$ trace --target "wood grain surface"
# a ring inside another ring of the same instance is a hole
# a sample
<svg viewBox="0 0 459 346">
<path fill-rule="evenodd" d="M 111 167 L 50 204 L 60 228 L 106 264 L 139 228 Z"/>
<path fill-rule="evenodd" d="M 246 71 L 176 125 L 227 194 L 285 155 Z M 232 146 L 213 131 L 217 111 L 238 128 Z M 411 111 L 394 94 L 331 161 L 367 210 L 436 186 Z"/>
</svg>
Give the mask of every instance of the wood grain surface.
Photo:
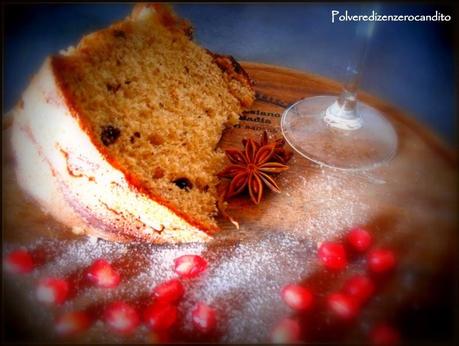
<svg viewBox="0 0 459 346">
<path fill-rule="evenodd" d="M 290 170 L 281 176 L 281 188 L 288 191 L 279 195 L 269 195 L 266 201 L 257 207 L 252 206 L 245 197 L 232 202 L 233 214 L 242 220 L 243 227 L 259 229 L 264 222 L 273 228 L 294 231 L 301 227 L 297 216 L 301 215 L 310 220 L 314 220 L 314 214 L 322 211 L 318 200 L 330 203 L 339 199 L 341 193 L 353 196 L 347 200 L 363 202 L 368 208 L 359 221 L 364 223 L 378 214 L 385 214 L 389 207 L 388 214 L 406 213 L 418 203 L 418 213 L 436 219 L 435 215 L 439 210 L 433 207 L 437 201 L 448 210 L 452 218 L 448 220 L 450 228 L 455 226 L 454 212 L 457 201 L 454 191 L 457 183 L 455 176 L 457 164 L 454 153 L 433 133 L 410 117 L 394 107 L 376 98 L 366 94 L 359 94 L 360 99 L 380 110 L 395 126 L 399 141 L 398 151 L 394 160 L 383 166 L 373 170 L 358 173 L 346 172 L 319 166 L 295 154 Z M 250 63 L 243 64 L 255 82 L 257 94 L 257 100 L 250 111 L 246 111 L 240 126 L 226 131 L 222 141 L 221 147 L 239 146 L 242 138 L 249 136 L 257 139 L 262 130 L 266 129 L 275 137 L 281 136 L 279 125 L 282 112 L 291 104 L 305 97 L 319 95 L 338 95 L 342 89 L 340 84 L 323 77 L 269 65 Z M 314 187 L 317 182 L 324 183 L 324 178 L 336 180 L 337 189 L 331 192 L 327 200 L 327 190 L 321 191 Z M 277 221 L 276 215 L 285 216 Z"/>
<path fill-rule="evenodd" d="M 457 165 L 455 155 L 444 143 L 426 128 L 396 108 L 370 95 L 360 94 L 360 98 L 384 113 L 394 126 L 400 140 L 396 157 L 390 162 L 373 170 L 361 172 L 348 172 L 319 166 L 296 154 L 290 162 L 290 169 L 281 175 L 278 180 L 282 194 L 268 193 L 258 206 L 253 205 L 246 195 L 230 200 L 228 211 L 241 225 L 237 231 L 228 221 L 219 220 L 223 230 L 207 247 L 205 254 L 216 259 L 221 251 L 230 244 L 249 245 L 274 234 L 293 237 L 307 244 L 312 249 L 325 240 L 342 239 L 348 229 L 359 225 L 368 227 L 373 233 L 376 246 L 393 248 L 398 258 L 400 271 L 379 301 L 380 307 L 368 310 L 372 317 L 398 311 L 393 303 L 394 297 L 402 301 L 430 290 L 436 279 L 449 266 L 454 265 L 458 225 L 457 212 Z M 255 83 L 257 99 L 252 108 L 244 113 L 239 125 L 225 131 L 221 143 L 221 148 L 240 147 L 242 138 L 247 137 L 259 138 L 263 130 L 267 130 L 273 138 L 281 136 L 279 125 L 281 114 L 290 104 L 304 97 L 323 94 L 338 95 L 341 89 L 340 84 L 322 77 L 276 66 L 245 62 L 243 66 Z M 36 239 L 44 237 L 59 239 L 78 239 L 52 220 L 31 201 L 24 197 L 16 185 L 13 172 L 14 158 L 8 149 L 8 121 L 4 121 L 3 183 L 3 241 L 11 246 L 33 244 Z M 315 260 L 315 249 L 307 255 L 308 275 L 301 278 L 305 282 L 311 282 L 324 291 L 337 286 L 344 280 L 344 276 L 333 276 L 333 282 L 326 280 Z M 414 273 L 415 277 L 402 291 L 399 285 Z M 279 244 L 267 242 L 274 250 Z M 292 264 L 279 264 L 287 267 Z"/>
</svg>

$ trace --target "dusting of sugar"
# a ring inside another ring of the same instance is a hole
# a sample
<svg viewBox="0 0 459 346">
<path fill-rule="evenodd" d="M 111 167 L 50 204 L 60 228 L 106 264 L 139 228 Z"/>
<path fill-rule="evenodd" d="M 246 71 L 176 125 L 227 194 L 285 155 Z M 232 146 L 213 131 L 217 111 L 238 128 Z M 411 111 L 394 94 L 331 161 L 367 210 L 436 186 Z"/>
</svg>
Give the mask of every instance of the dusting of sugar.
<svg viewBox="0 0 459 346">
<path fill-rule="evenodd" d="M 376 185 L 369 181 L 365 175 L 348 174 L 333 169 L 322 167 L 314 167 L 304 172 L 293 172 L 279 177 L 279 183 L 283 189 L 283 193 L 272 198 L 271 204 L 283 206 L 270 210 L 269 217 L 276 217 L 281 218 L 287 214 L 291 220 L 290 231 L 303 237 L 317 242 L 341 236 L 345 231 L 354 225 L 366 223 L 371 215 L 371 208 L 361 197 L 363 192 L 370 189 Z M 351 183 L 353 188 L 349 189 Z"/>
<path fill-rule="evenodd" d="M 264 213 L 258 213 L 255 221 L 258 227 L 254 231 L 241 221 L 241 236 L 237 241 L 229 242 L 220 237 L 207 244 L 158 245 L 134 243 L 122 244 L 86 237 L 70 239 L 39 238 L 27 246 L 28 250 L 41 249 L 58 250 L 52 259 L 26 276 L 5 273 L 5 281 L 10 291 L 20 297 L 26 313 L 24 323 L 33 327 L 50 340 L 54 340 L 53 322 L 57 314 L 77 309 L 81 310 L 98 303 L 122 299 L 128 302 L 151 292 L 156 285 L 177 276 L 173 269 L 175 259 L 184 255 L 200 255 L 208 261 L 207 270 L 195 278 L 184 280 L 185 294 L 178 307 L 181 318 L 179 327 L 182 332 L 193 331 L 191 312 L 198 302 L 204 302 L 216 310 L 221 343 L 256 343 L 269 341 L 272 329 L 278 322 L 290 314 L 292 310 L 281 300 L 280 291 L 285 284 L 300 282 L 317 271 L 317 247 L 322 241 L 340 238 L 351 227 L 369 222 L 380 212 L 373 201 L 393 201 L 386 191 L 389 186 L 407 184 L 379 171 L 352 173 L 339 171 L 310 164 L 296 166 L 307 168 L 303 171 L 294 168 L 277 177 L 282 194 L 269 193 L 263 205 Z M 88 266 L 99 257 L 112 262 L 129 258 L 129 267 L 121 270 L 121 282 L 117 287 L 110 289 L 90 287 L 82 291 L 73 299 L 56 308 L 45 307 L 37 301 L 35 286 L 39 279 L 48 276 L 63 277 Z M 145 325 L 141 325 L 132 336 L 126 337 L 107 331 L 107 326 L 100 320 L 81 336 L 81 341 L 89 343 L 99 343 L 146 342 L 149 332 Z M 428 241 L 432 236 L 429 228 L 418 227 L 419 240 L 410 244 L 410 252 L 427 254 L 431 248 L 433 256 L 444 248 L 443 242 Z M 382 234 L 380 240 L 384 242 L 408 236 L 413 228 L 405 226 L 403 232 L 403 223 L 413 223 L 407 212 L 390 233 Z M 418 282 L 425 279 L 426 274 L 413 272 L 410 264 L 401 286 L 414 290 Z M 418 225 L 433 225 L 428 215 L 418 214 Z M 422 199 L 416 198 L 410 206 L 410 211 L 423 208 Z M 17 244 L 5 242 L 2 247 L 5 253 L 17 248 Z M 365 265 L 362 261 L 349 266 L 350 271 L 358 272 Z M 132 269 L 134 274 L 130 276 L 123 271 Z M 373 304 L 380 304 L 380 298 L 376 297 Z M 292 162 L 302 160 L 295 156 Z"/>
<path fill-rule="evenodd" d="M 201 301 L 216 309 L 222 342 L 268 342 L 273 326 L 291 312 L 280 297 L 280 290 L 286 284 L 299 282 L 316 269 L 316 257 L 317 245 L 327 239 L 338 237 L 352 225 L 366 221 L 361 215 L 368 215 L 368 207 L 358 199 L 355 192 L 350 192 L 346 187 L 348 176 L 331 172 L 321 168 L 310 174 L 281 175 L 279 182 L 284 188 L 283 194 L 272 194 L 270 205 L 283 207 L 274 207 L 256 221 L 269 225 L 272 219 L 278 218 L 294 225 L 283 232 L 257 232 L 232 245 L 216 240 L 211 244 L 191 244 L 158 246 L 147 244 L 118 244 L 94 238 L 83 238 L 76 240 L 63 240 L 42 239 L 34 243 L 35 247 L 58 247 L 63 250 L 52 260 L 33 274 L 36 280 L 44 275 L 63 276 L 90 265 L 95 259 L 102 258 L 112 262 L 125 256 L 132 256 L 130 265 L 138 268 L 135 275 L 127 278 L 122 276 L 121 282 L 116 288 L 108 289 L 91 287 L 83 291 L 73 300 L 62 305 L 62 311 L 70 311 L 76 307 L 84 308 L 96 302 L 109 302 L 115 299 L 129 300 L 150 293 L 155 286 L 164 281 L 177 277 L 173 270 L 174 260 L 183 255 L 202 255 L 210 265 L 198 278 L 184 280 L 185 295 L 178 307 L 182 317 L 180 328 L 187 333 L 193 330 L 191 312 L 196 303 Z M 102 332 L 106 326 L 99 323 L 92 326 L 83 338 L 105 342 L 121 342 L 120 336 Z M 144 340 L 146 329 L 139 328 L 131 340 Z M 354 182 L 355 189 L 364 188 L 368 184 Z"/>
<path fill-rule="evenodd" d="M 308 258 L 314 250 L 309 242 L 300 241 L 290 236 L 279 234 L 267 235 L 255 242 L 237 244 L 215 252 L 208 258 L 210 265 L 202 280 L 186 282 L 186 293 L 184 301 L 180 307 L 184 316 L 184 330 L 192 330 L 191 315 L 192 308 L 197 302 L 202 301 L 216 309 L 218 317 L 220 315 L 219 325 L 223 333 L 222 342 L 260 342 L 268 340 L 271 325 L 288 312 L 288 308 L 282 303 L 279 293 L 282 286 L 291 282 L 296 282 L 306 275 L 312 269 L 312 265 L 308 265 Z"/>
<path fill-rule="evenodd" d="M 47 303 L 53 303 L 55 300 L 55 295 L 53 290 L 46 286 L 39 286 L 36 291 L 36 296 L 39 301 Z"/>
</svg>

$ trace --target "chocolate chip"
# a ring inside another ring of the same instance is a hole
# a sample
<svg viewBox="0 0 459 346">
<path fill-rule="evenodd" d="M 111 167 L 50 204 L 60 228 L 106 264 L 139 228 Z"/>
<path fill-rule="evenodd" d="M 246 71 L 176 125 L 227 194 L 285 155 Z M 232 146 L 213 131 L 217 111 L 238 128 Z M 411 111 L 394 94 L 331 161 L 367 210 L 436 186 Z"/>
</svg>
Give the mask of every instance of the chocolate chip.
<svg viewBox="0 0 459 346">
<path fill-rule="evenodd" d="M 140 132 L 136 132 L 138 131 L 134 132 L 134 136 L 138 138 L 140 138 Z"/>
<path fill-rule="evenodd" d="M 106 146 L 110 145 L 116 142 L 120 135 L 121 131 L 117 128 L 111 125 L 107 125 L 102 127 L 101 135 L 101 139 L 102 143 Z"/>
<path fill-rule="evenodd" d="M 192 183 L 186 178 L 181 178 L 174 180 L 174 183 L 181 189 L 190 190 L 192 187 Z"/>
<path fill-rule="evenodd" d="M 120 83 L 114 84 L 107 83 L 106 86 L 107 90 L 112 92 L 115 93 L 120 89 L 121 85 Z"/>
</svg>

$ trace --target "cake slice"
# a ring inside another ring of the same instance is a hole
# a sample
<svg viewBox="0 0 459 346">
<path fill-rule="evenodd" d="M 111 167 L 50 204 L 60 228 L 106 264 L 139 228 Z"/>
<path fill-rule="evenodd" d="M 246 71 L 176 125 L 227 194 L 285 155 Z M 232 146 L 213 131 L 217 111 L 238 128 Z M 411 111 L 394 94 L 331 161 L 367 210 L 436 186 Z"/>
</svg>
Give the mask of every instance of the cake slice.
<svg viewBox="0 0 459 346">
<path fill-rule="evenodd" d="M 219 228 L 216 222 L 217 207 L 216 174 L 224 167 L 225 157 L 218 144 L 225 126 L 236 123 L 244 107 L 249 107 L 255 98 L 248 75 L 233 58 L 214 54 L 193 42 L 191 38 L 192 28 L 187 22 L 177 17 L 170 8 L 162 5 L 138 4 L 128 18 L 109 27 L 85 36 L 77 46 L 47 59 L 13 112 L 12 142 L 16 157 L 16 172 L 20 186 L 56 218 L 78 232 L 118 241 L 137 239 L 160 243 L 208 240 Z"/>
</svg>

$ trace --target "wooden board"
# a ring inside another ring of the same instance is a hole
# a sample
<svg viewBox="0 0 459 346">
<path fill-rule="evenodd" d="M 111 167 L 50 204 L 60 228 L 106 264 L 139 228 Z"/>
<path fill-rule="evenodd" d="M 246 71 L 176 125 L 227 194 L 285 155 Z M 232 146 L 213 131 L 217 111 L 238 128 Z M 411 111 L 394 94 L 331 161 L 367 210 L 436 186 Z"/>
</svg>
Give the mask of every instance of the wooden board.
<svg viewBox="0 0 459 346">
<path fill-rule="evenodd" d="M 342 220 L 342 228 L 355 223 L 368 223 L 372 219 L 379 219 L 386 215 L 396 219 L 398 214 L 409 214 L 420 222 L 423 217 L 429 217 L 435 220 L 437 211 L 431 206 L 442 200 L 453 216 L 456 202 L 454 191 L 455 185 L 456 162 L 453 153 L 434 135 L 421 125 L 392 106 L 366 94 L 361 94 L 359 98 L 383 112 L 396 128 L 399 141 L 398 153 L 393 161 L 377 169 L 359 173 L 347 172 L 321 167 L 296 154 L 291 164 L 291 169 L 282 175 L 281 183 L 284 193 L 277 195 L 269 195 L 265 202 L 256 207 L 250 204 L 247 198 L 233 201 L 231 212 L 242 222 L 243 228 L 249 228 L 251 231 L 264 228 L 293 232 L 307 226 L 310 221 L 317 220 L 317 214 L 321 214 L 324 221 L 333 215 L 327 216 L 324 209 L 342 211 L 344 205 L 339 205 L 338 200 L 345 197 L 348 204 L 359 202 L 363 206 L 361 215 L 354 209 L 353 220 Z M 261 64 L 247 63 L 243 65 L 256 82 L 257 100 L 251 110 L 245 113 L 240 126 L 227 131 L 222 141 L 222 147 L 240 146 L 240 140 L 244 137 L 251 136 L 258 139 L 261 130 L 266 129 L 275 136 L 281 136 L 279 125 L 283 110 L 291 104 L 305 97 L 319 95 L 338 95 L 342 89 L 340 84 L 322 77 L 283 68 Z M 449 221 L 451 227 L 455 225 L 454 218 Z"/>
<path fill-rule="evenodd" d="M 369 95 L 361 94 L 361 99 L 383 112 L 396 128 L 399 140 L 398 152 L 394 160 L 374 170 L 362 172 L 347 172 L 319 166 L 296 154 L 290 162 L 290 169 L 278 178 L 282 194 L 269 193 L 257 207 L 246 196 L 230 200 L 228 211 L 242 226 L 237 231 L 228 221 L 220 220 L 223 230 L 201 253 L 208 258 L 218 259 L 213 265 L 214 272 L 239 262 L 239 276 L 256 274 L 261 286 L 270 281 L 277 288 L 292 280 L 300 280 L 314 287 L 323 294 L 340 285 L 349 273 L 328 277 L 316 260 L 317 245 L 326 240 L 342 240 L 348 229 L 359 225 L 368 227 L 374 235 L 376 246 L 391 248 L 397 255 L 400 269 L 381 294 L 379 305 L 368 308 L 368 320 L 397 312 L 401 302 L 429 291 L 445 267 L 454 263 L 455 243 L 457 228 L 457 170 L 455 156 L 440 140 L 424 127 L 392 106 Z M 247 62 L 242 64 L 256 84 L 257 99 L 252 108 L 245 112 L 240 125 L 225 131 L 220 147 L 239 146 L 243 137 L 258 138 L 265 128 L 273 137 L 280 136 L 279 122 L 283 110 L 292 103 L 304 97 L 325 94 L 338 95 L 341 89 L 338 83 L 321 77 L 275 66 Z M 66 246 L 77 247 L 81 239 L 63 231 L 61 227 L 23 196 L 15 184 L 12 170 L 13 160 L 6 141 L 3 170 L 4 241 L 10 249 L 21 245 L 34 246 L 38 239 L 51 238 L 59 247 L 58 239 L 66 239 Z M 225 341 L 249 341 L 254 342 L 266 340 L 267 331 L 250 329 L 253 317 L 245 311 L 247 330 L 238 337 L 229 333 Z M 160 253 L 168 248 L 133 244 L 129 248 L 129 253 Z M 252 252 L 254 261 L 259 261 L 259 268 L 255 272 L 251 263 L 241 264 L 241 258 Z M 267 329 L 280 313 L 266 313 L 263 322 Z M 366 267 L 363 260 L 350 264 L 351 272 L 362 271 Z M 302 253 L 297 256 L 292 254 L 292 247 L 284 246 L 288 240 L 290 245 L 297 241 Z M 243 293 L 254 287 L 241 283 L 236 289 Z M 244 256 L 234 255 L 240 247 L 245 249 Z M 33 282 L 21 281 L 21 285 L 30 289 Z M 361 331 L 345 333 L 351 339 Z M 246 300 L 249 305 L 252 298 L 247 292 Z M 7 123 L 2 134 L 7 139 Z M 435 301 L 440 293 L 431 292 Z M 281 303 L 265 301 L 275 307 Z M 411 275 L 410 283 L 401 285 Z M 324 340 L 323 335 L 312 340 Z M 209 286 L 215 292 L 220 288 Z M 82 245 L 82 251 L 88 248 Z M 266 254 L 273 254 L 266 259 Z"/>
</svg>

